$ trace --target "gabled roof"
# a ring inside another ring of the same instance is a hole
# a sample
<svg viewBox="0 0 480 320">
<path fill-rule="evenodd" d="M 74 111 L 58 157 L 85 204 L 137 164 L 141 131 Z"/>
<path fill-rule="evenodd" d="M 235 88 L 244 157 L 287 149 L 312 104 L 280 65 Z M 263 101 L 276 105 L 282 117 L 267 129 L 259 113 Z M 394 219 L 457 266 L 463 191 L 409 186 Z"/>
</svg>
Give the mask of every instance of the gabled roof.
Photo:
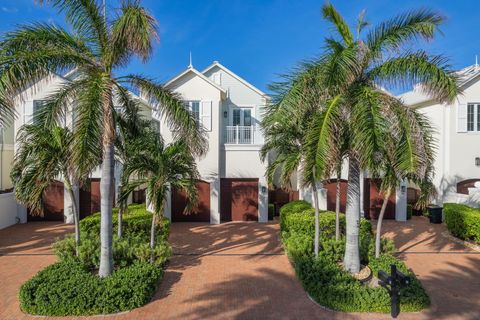
<svg viewBox="0 0 480 320">
<path fill-rule="evenodd" d="M 459 87 L 464 90 L 472 85 L 477 82 L 480 77 L 480 66 L 476 65 L 472 65 L 455 72 L 455 74 L 458 78 Z M 421 84 L 416 86 L 413 90 L 404 93 L 398 96 L 404 103 L 410 106 L 416 106 L 425 103 L 429 102 L 433 102 L 434 100 L 423 92 Z"/>
<path fill-rule="evenodd" d="M 190 66 L 187 69 L 182 72 L 165 83 L 165 86 L 168 87 L 170 86 L 177 81 L 185 76 L 190 73 L 192 73 L 199 77 L 215 88 L 221 92 L 221 93 L 226 94 L 226 90 L 216 84 L 203 74 L 194 68 Z"/>
<path fill-rule="evenodd" d="M 225 72 L 242 83 L 243 84 L 251 89 L 257 93 L 263 96 L 268 100 L 270 100 L 270 97 L 266 94 L 245 80 L 236 74 L 226 67 L 221 64 L 217 61 L 214 61 L 213 63 L 202 71 L 202 74 L 204 74 L 210 70 L 215 67 L 217 67 Z"/>
</svg>

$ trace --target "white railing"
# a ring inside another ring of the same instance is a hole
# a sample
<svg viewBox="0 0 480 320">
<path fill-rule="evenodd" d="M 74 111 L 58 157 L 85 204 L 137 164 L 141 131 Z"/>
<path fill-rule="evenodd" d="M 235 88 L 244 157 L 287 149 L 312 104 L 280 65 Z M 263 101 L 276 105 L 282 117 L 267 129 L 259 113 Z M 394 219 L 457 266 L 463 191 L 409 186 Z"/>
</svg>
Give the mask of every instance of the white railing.
<svg viewBox="0 0 480 320">
<path fill-rule="evenodd" d="M 256 144 L 255 133 L 255 126 L 227 126 L 226 129 L 225 144 Z"/>
</svg>

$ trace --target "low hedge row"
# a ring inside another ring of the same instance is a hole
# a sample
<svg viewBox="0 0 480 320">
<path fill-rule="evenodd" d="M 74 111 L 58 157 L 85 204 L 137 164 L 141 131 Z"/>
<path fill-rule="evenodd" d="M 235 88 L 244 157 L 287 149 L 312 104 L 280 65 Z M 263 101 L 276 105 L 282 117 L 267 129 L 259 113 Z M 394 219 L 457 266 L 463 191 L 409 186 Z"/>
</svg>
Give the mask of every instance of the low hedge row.
<svg viewBox="0 0 480 320">
<path fill-rule="evenodd" d="M 321 212 L 319 223 L 321 232 L 319 257 L 315 258 L 313 253 L 314 225 L 314 211 L 309 204 L 303 201 L 288 203 L 280 210 L 282 225 L 282 239 L 286 250 L 295 268 L 297 275 L 305 289 L 313 299 L 323 306 L 336 310 L 348 312 L 390 312 L 390 299 L 387 291 L 381 287 L 371 288 L 362 284 L 342 269 L 339 264 L 343 258 L 345 247 L 345 215 L 340 215 L 340 229 L 342 237 L 339 241 L 335 241 L 335 212 Z M 402 262 L 393 256 L 395 248 L 392 242 L 382 238 L 382 255 L 379 259 L 374 258 L 374 239 L 370 222 L 362 218 L 360 225 L 360 252 L 362 263 L 369 265 L 376 276 L 380 269 L 388 271 L 391 263 L 396 264 L 398 268 L 412 277 L 412 284 L 402 291 L 402 311 L 418 311 L 428 306 L 429 300 L 421 284 Z"/>
<path fill-rule="evenodd" d="M 124 217 L 122 240 L 115 235 L 113 241 L 113 250 L 115 269 L 111 275 L 103 279 L 95 275 L 99 265 L 100 247 L 99 231 L 100 227 L 100 215 L 96 214 L 82 220 L 80 225 L 81 231 L 81 244 L 79 248 L 79 257 L 75 256 L 75 245 L 73 236 L 69 236 L 62 240 L 58 240 L 53 246 L 60 261 L 41 271 L 21 287 L 19 297 L 22 310 L 30 314 L 54 316 L 79 315 L 89 315 L 121 312 L 142 306 L 150 300 L 163 274 L 163 265 L 171 255 L 171 249 L 168 243 L 169 223 L 165 222 L 162 229 L 158 231 L 156 246 L 154 250 L 155 263 L 149 264 L 151 252 L 149 245 L 151 220 L 153 216 L 141 205 L 134 205 L 129 207 L 129 212 Z M 114 215 L 115 231 L 117 219 Z"/>
<path fill-rule="evenodd" d="M 446 225 L 449 231 L 455 236 L 462 239 L 467 240 L 472 240 L 480 243 L 480 209 L 470 207 L 466 205 L 461 204 L 445 203 L 443 209 L 445 220 Z"/>
<path fill-rule="evenodd" d="M 49 266 L 41 271 L 34 277 L 22 285 L 19 296 L 22 310 L 30 314 L 54 316 L 79 315 L 87 315 L 113 313 L 129 310 L 142 306 L 150 300 L 156 289 L 163 272 L 161 268 L 148 263 L 136 263 L 128 267 L 117 270 L 110 276 L 104 279 L 98 277 L 80 263 L 71 261 L 69 262 L 60 262 Z"/>
</svg>

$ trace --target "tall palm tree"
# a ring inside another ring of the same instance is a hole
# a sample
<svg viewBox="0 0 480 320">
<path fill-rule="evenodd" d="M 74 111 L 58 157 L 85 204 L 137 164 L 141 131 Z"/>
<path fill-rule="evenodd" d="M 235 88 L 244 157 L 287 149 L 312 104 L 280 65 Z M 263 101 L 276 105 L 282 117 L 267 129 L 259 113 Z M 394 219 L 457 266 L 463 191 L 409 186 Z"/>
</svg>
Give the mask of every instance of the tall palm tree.
<svg viewBox="0 0 480 320">
<path fill-rule="evenodd" d="M 57 123 L 73 100 L 75 118 L 72 157 L 80 174 L 90 171 L 101 163 L 101 250 L 99 276 L 106 277 L 113 271 L 112 238 L 112 211 L 114 191 L 114 143 L 116 134 L 114 115 L 114 106 L 132 103 L 139 103 L 138 99 L 128 93 L 126 87 L 138 90 L 148 102 L 159 110 L 170 124 L 176 136 L 180 136 L 191 145 L 192 150 L 199 154 L 206 150 L 207 144 L 204 135 L 200 132 L 193 116 L 185 109 L 180 97 L 148 77 L 132 74 L 118 75 L 115 70 L 124 68 L 134 56 L 146 63 L 152 53 L 154 41 L 158 39 L 157 23 L 153 16 L 137 1 L 123 1 L 118 9 L 108 11 L 113 13 L 108 16 L 103 16 L 103 6 L 95 0 L 46 0 L 38 2 L 51 4 L 63 14 L 71 27 L 71 32 L 57 25 L 40 23 L 20 27 L 13 31 L 5 34 L 0 44 L 0 51 L 4 52 L 0 64 L 1 93 L 0 98 L 5 97 L 0 103 L 13 110 L 12 97 L 39 79 L 54 73 L 58 74 L 68 70 L 75 70 L 69 83 L 62 86 L 49 98 L 44 113 L 45 124 Z M 96 155 L 98 161 L 85 161 L 86 154 Z"/>
<path fill-rule="evenodd" d="M 162 226 L 163 212 L 167 199 L 168 191 L 174 189 L 183 190 L 186 194 L 189 201 L 186 210 L 190 209 L 196 204 L 197 198 L 196 182 L 199 178 L 199 174 L 197 170 L 195 159 L 190 149 L 183 141 L 166 145 L 154 130 L 137 139 L 135 143 L 136 152 L 133 152 L 124 165 L 124 174 L 122 183 L 124 187 L 121 197 L 124 199 L 135 189 L 140 186 L 146 185 L 147 198 L 153 208 L 150 243 L 151 255 L 151 261 L 153 264 L 153 252 L 155 245 L 156 224 Z"/>
<path fill-rule="evenodd" d="M 77 206 L 77 199 L 73 190 L 74 182 L 79 181 L 79 177 L 76 177 L 69 155 L 72 151 L 72 134 L 69 129 L 60 127 L 48 128 L 38 125 L 25 125 L 19 131 L 17 137 L 18 149 L 15 155 L 11 175 L 12 180 L 15 186 L 15 194 L 18 201 L 24 204 L 33 212 L 41 212 L 43 208 L 42 198 L 45 191 L 55 179 L 63 178 L 65 188 L 72 204 L 74 225 L 75 227 L 75 241 L 77 254 L 80 243 L 79 210 Z"/>
<path fill-rule="evenodd" d="M 379 169 L 380 158 L 384 151 L 384 142 L 392 122 L 397 131 L 407 135 L 406 143 L 402 145 L 398 154 L 399 160 L 409 171 L 428 160 L 422 157 L 414 157 L 410 142 L 415 133 L 409 129 L 418 120 L 403 113 L 403 104 L 380 88 L 408 87 L 420 83 L 424 92 L 441 102 L 451 101 L 459 92 L 456 76 L 451 72 L 446 59 L 441 56 L 433 56 L 422 50 L 410 50 L 408 45 L 423 40 L 432 40 L 444 18 L 432 10 L 418 10 L 401 14 L 372 28 L 362 38 L 366 25 L 365 21 L 360 18 L 355 37 L 347 23 L 331 4 L 325 4 L 322 9 L 323 17 L 333 25 L 336 35 L 325 39 L 324 51 L 315 62 L 305 66 L 303 71 L 292 76 L 291 82 L 297 86 L 310 86 L 310 89 L 298 89 L 290 95 L 289 91 L 284 98 L 287 104 L 303 108 L 306 100 L 315 98 L 318 112 L 307 134 L 305 151 L 312 154 L 306 158 L 315 160 L 307 164 L 307 174 L 315 174 L 317 179 L 325 175 L 331 163 L 332 155 L 339 153 L 337 149 L 342 145 L 335 134 L 341 127 L 346 133 L 342 140 L 347 144 L 348 170 L 348 180 L 346 218 L 346 247 L 344 259 L 344 268 L 353 273 L 360 271 L 359 239 L 360 207 L 360 171 L 366 169 L 373 172 Z M 298 81 L 305 73 L 314 74 L 315 83 Z M 305 92 L 309 97 L 300 94 L 296 92 Z"/>
</svg>

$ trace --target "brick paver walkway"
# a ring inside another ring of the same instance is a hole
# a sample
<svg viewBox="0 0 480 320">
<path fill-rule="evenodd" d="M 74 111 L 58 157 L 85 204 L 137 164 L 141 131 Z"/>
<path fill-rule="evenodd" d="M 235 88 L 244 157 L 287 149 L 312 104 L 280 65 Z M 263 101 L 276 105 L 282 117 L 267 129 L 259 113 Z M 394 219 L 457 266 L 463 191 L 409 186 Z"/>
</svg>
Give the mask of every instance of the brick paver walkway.
<svg viewBox="0 0 480 320">
<path fill-rule="evenodd" d="M 277 224 L 231 223 L 214 226 L 202 224 L 177 223 L 173 225 L 171 239 L 175 254 L 171 260 L 163 280 L 152 302 L 143 307 L 127 313 L 105 317 L 109 319 L 389 319 L 387 315 L 373 314 L 349 314 L 329 312 L 314 304 L 307 296 L 296 279 L 292 268 L 280 245 Z M 454 319 L 453 309 L 460 315 L 459 319 L 478 319 L 479 296 L 478 277 L 479 256 L 445 241 L 438 232 L 443 230 L 438 226 L 432 227 L 421 220 L 416 219 L 403 225 L 388 221 L 385 226 L 388 236 L 394 236 L 401 246 L 408 264 L 412 266 L 431 294 L 434 306 L 424 313 L 404 314 L 399 319 Z M 37 271 L 56 260 L 49 249 L 49 245 L 56 236 L 71 231 L 71 227 L 53 223 L 29 223 L 0 230 L 0 290 L 0 319 L 35 319 L 20 312 L 16 296 L 20 285 Z M 439 254 L 439 246 L 457 253 Z M 456 309 L 455 305 L 462 306 L 461 310 Z"/>
</svg>

